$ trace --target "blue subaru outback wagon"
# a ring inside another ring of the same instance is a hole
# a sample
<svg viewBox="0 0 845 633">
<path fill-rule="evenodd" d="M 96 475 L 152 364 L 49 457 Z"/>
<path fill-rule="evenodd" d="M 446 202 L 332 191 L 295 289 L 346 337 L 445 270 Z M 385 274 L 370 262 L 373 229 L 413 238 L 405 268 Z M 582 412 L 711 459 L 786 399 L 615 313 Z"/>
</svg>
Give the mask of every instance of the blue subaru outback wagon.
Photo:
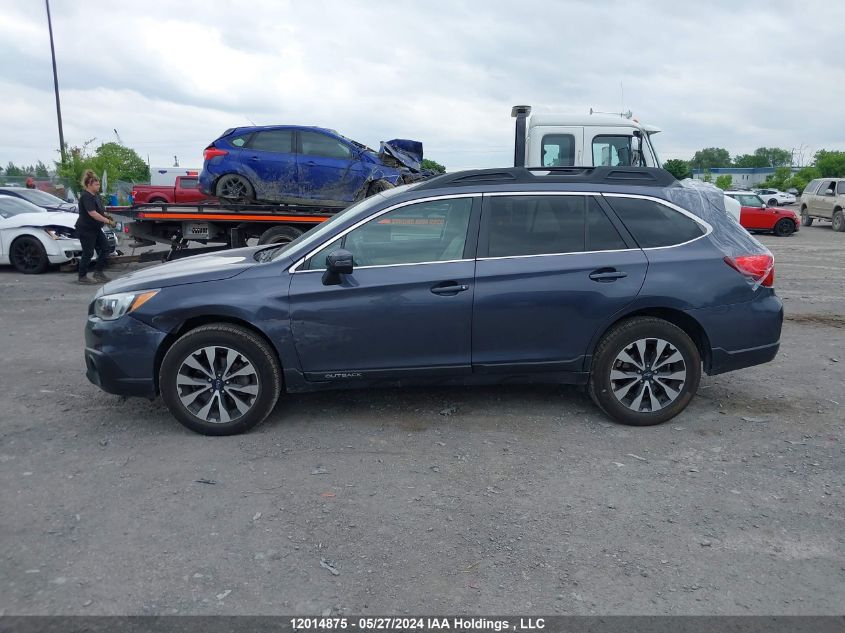
<svg viewBox="0 0 845 633">
<path fill-rule="evenodd" d="M 783 311 L 775 292 L 772 254 L 725 213 L 722 193 L 709 185 L 681 184 L 660 168 L 598 168 L 510 169 L 459 172 L 381 192 L 356 204 L 288 245 L 245 248 L 198 256 L 134 272 L 103 287 L 89 307 L 85 353 L 88 378 L 109 393 L 162 398 L 173 415 L 187 427 L 207 435 L 242 433 L 268 417 L 282 392 L 420 384 L 564 383 L 583 386 L 608 417 L 629 425 L 659 424 L 682 412 L 696 393 L 702 371 L 716 374 L 771 361 L 778 351 Z"/>
</svg>

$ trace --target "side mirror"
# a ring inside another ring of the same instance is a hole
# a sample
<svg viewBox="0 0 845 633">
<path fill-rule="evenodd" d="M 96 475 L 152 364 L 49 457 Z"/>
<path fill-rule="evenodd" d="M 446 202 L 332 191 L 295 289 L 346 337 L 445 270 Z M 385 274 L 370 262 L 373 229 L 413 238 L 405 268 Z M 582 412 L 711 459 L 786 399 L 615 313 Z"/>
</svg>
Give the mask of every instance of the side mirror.
<svg viewBox="0 0 845 633">
<path fill-rule="evenodd" d="M 322 281 L 323 285 L 339 285 L 341 281 L 340 275 L 345 274 L 351 274 L 353 271 L 353 253 L 343 249 L 338 249 L 329 254 L 326 258 L 326 270 L 322 277 Z"/>
</svg>

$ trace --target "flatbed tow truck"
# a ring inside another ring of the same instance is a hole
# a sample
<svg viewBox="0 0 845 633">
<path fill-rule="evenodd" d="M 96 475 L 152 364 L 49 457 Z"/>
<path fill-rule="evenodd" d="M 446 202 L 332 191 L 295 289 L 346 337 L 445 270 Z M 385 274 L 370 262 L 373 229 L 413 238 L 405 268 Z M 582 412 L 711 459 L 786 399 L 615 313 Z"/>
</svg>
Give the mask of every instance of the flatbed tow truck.
<svg viewBox="0 0 845 633">
<path fill-rule="evenodd" d="M 286 244 L 344 209 L 318 206 L 298 206 L 275 204 L 243 204 L 227 202 L 217 202 L 207 204 L 176 204 L 154 203 L 135 205 L 131 207 L 108 207 L 106 211 L 125 223 L 125 232 L 136 241 L 127 246 L 132 249 L 163 244 L 169 245 L 171 249 L 110 257 L 110 263 L 165 261 L 253 244 Z M 188 248 L 191 242 L 202 244 L 201 248 Z"/>
</svg>

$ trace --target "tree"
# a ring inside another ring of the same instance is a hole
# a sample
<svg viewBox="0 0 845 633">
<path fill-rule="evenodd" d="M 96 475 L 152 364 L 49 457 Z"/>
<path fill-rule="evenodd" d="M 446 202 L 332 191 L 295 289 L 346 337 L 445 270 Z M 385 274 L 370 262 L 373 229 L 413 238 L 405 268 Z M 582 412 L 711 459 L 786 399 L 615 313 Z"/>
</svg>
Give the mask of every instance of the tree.
<svg viewBox="0 0 845 633">
<path fill-rule="evenodd" d="M 729 189 L 732 185 L 732 177 L 726 174 L 724 175 L 720 175 L 716 178 L 715 185 L 717 187 L 720 189 L 725 190 Z"/>
<path fill-rule="evenodd" d="M 56 162 L 56 170 L 58 175 L 68 180 L 77 195 L 81 192 L 81 180 L 85 169 L 92 169 L 101 179 L 104 171 L 108 174 L 109 183 L 121 180 L 136 182 L 148 182 L 150 178 L 149 168 L 143 160 L 134 150 L 114 142 L 104 143 L 99 146 L 92 156 L 88 153 L 88 147 L 96 139 L 90 139 L 81 146 L 67 147 L 66 153 L 67 159 L 64 164 Z"/>
<path fill-rule="evenodd" d="M 727 167 L 731 166 L 731 160 L 729 152 L 723 148 L 706 148 L 696 152 L 690 163 L 693 167 L 705 170 L 722 167 Z"/>
<path fill-rule="evenodd" d="M 692 173 L 688 162 L 680 159 L 672 159 L 666 161 L 663 165 L 664 169 L 672 174 L 676 179 L 681 180 L 692 177 Z"/>
<path fill-rule="evenodd" d="M 36 177 L 43 178 L 49 178 L 49 172 L 47 166 L 43 162 L 39 160 L 35 166 L 34 173 Z"/>
<path fill-rule="evenodd" d="M 792 177 L 792 173 L 790 167 L 779 167 L 775 169 L 775 173 L 762 183 L 762 188 L 784 189 L 786 185 L 784 184 Z"/>
<path fill-rule="evenodd" d="M 101 178 L 103 173 L 107 171 L 110 182 L 121 180 L 133 182 L 145 182 L 150 180 L 149 168 L 142 158 L 132 149 L 114 142 L 110 142 L 99 145 L 91 162 L 91 167 Z"/>
<path fill-rule="evenodd" d="M 761 147 L 755 150 L 754 156 L 766 162 L 761 166 L 782 167 L 789 167 L 792 163 L 792 153 L 788 150 L 773 147 L 771 148 Z"/>
<path fill-rule="evenodd" d="M 423 159 L 421 162 L 421 168 L 431 170 L 439 174 L 442 174 L 446 172 L 446 167 L 432 160 L 428 159 Z"/>
<path fill-rule="evenodd" d="M 769 167 L 769 165 L 764 157 L 753 154 L 745 154 L 736 157 L 734 160 L 734 166 L 741 168 L 754 168 Z"/>
<path fill-rule="evenodd" d="M 18 177 L 26 175 L 23 169 L 17 166 L 12 162 L 10 161 L 7 166 L 5 170 L 7 177 Z"/>
<path fill-rule="evenodd" d="M 815 155 L 815 166 L 820 172 L 821 177 L 841 177 L 845 176 L 845 152 L 839 151 L 819 150 Z"/>
<path fill-rule="evenodd" d="M 790 178 L 785 181 L 782 186 L 787 189 L 793 187 L 802 193 L 810 181 L 822 177 L 821 171 L 815 167 L 807 167 L 800 170 Z"/>
</svg>

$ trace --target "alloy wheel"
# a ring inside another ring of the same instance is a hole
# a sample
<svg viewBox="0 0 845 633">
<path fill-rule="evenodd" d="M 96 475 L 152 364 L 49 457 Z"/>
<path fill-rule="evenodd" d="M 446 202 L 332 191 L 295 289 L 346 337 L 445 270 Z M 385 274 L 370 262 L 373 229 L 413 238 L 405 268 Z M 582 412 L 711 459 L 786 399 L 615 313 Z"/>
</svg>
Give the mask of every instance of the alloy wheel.
<svg viewBox="0 0 845 633">
<path fill-rule="evenodd" d="M 188 355 L 182 362 L 176 377 L 177 392 L 182 405 L 193 415 L 207 423 L 227 423 L 235 421 L 249 412 L 257 400 L 260 388 L 257 370 L 249 359 L 241 353 L 231 348 L 222 346 L 205 346 Z"/>
<path fill-rule="evenodd" d="M 687 378 L 687 369 L 683 356 L 679 350 L 669 342 L 659 338 L 644 338 L 634 342 L 622 349 L 616 357 L 611 367 L 610 383 L 613 392 L 618 401 L 631 410 L 638 412 L 653 412 L 658 411 L 670 405 L 680 396 Z"/>
</svg>

